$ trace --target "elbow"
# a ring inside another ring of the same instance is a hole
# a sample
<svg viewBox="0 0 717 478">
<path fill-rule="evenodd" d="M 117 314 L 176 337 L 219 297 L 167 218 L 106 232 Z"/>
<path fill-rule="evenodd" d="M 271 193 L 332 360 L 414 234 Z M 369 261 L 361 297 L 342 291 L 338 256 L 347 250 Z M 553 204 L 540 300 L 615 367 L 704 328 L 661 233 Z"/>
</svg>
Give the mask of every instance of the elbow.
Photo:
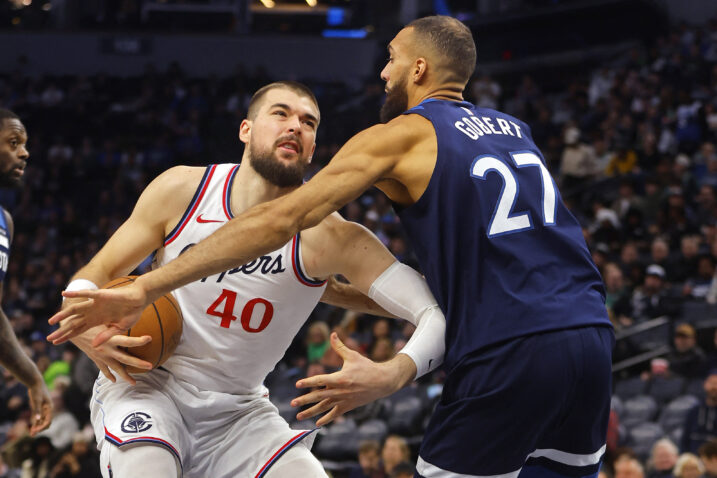
<svg viewBox="0 0 717 478">
<path fill-rule="evenodd" d="M 268 228 L 272 237 L 276 238 L 277 244 L 284 243 L 300 231 L 301 222 L 289 214 L 278 214 L 268 223 Z"/>
</svg>

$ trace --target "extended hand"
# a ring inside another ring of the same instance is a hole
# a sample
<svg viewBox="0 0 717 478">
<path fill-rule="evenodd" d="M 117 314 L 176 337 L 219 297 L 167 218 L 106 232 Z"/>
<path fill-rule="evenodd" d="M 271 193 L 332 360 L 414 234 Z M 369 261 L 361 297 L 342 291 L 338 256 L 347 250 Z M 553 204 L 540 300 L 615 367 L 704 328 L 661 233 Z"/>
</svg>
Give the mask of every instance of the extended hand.
<svg viewBox="0 0 717 478">
<path fill-rule="evenodd" d="M 388 362 L 376 363 L 345 346 L 338 337 L 336 333 L 332 333 L 330 339 L 331 345 L 344 361 L 342 369 L 338 372 L 310 377 L 298 381 L 296 386 L 300 388 L 325 387 L 298 397 L 291 402 L 292 406 L 298 407 L 313 403 L 317 404 L 297 415 L 297 419 L 301 420 L 313 417 L 324 412 L 329 411 L 317 421 L 317 426 L 321 426 L 353 409 L 393 393 L 412 380 L 416 372 L 415 363 L 407 356 L 401 353 Z"/>
<path fill-rule="evenodd" d="M 39 432 L 47 428 L 51 424 L 53 412 L 52 402 L 47 388 L 44 381 L 40 380 L 34 385 L 28 388 L 28 393 L 31 412 L 31 425 L 30 432 L 31 436 L 35 436 Z"/>
<path fill-rule="evenodd" d="M 143 310 L 150 303 L 144 290 L 136 282 L 124 287 L 109 289 L 70 291 L 63 291 L 63 296 L 67 298 L 82 298 L 87 299 L 65 307 L 48 320 L 50 324 L 54 325 L 62 322 L 59 329 L 49 335 L 47 339 L 57 345 L 77 336 L 98 325 L 105 324 L 107 327 L 97 335 L 91 345 L 96 346 L 103 344 L 113 336 L 126 331 L 134 325 L 139 319 Z"/>
</svg>

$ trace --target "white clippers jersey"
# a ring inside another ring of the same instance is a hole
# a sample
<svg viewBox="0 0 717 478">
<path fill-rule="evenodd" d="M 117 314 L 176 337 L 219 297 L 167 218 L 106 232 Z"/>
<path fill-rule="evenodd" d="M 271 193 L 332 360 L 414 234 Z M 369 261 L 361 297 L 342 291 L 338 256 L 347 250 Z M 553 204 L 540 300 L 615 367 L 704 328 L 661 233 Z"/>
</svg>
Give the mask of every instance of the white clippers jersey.
<svg viewBox="0 0 717 478">
<path fill-rule="evenodd" d="M 231 270 L 186 285 L 173 292 L 181 308 L 184 319 L 183 335 L 175 353 L 162 366 L 179 378 L 205 390 L 239 394 L 261 394 L 263 380 L 283 356 L 295 336 L 318 302 L 325 288 L 325 282 L 311 279 L 303 272 L 299 234 L 281 248 L 256 260 Z M 179 223 L 165 240 L 164 247 L 157 252 L 156 263 L 160 266 L 169 262 L 216 230 L 232 217 L 230 202 L 232 184 L 239 167 L 233 163 L 208 166 L 193 198 Z"/>
</svg>

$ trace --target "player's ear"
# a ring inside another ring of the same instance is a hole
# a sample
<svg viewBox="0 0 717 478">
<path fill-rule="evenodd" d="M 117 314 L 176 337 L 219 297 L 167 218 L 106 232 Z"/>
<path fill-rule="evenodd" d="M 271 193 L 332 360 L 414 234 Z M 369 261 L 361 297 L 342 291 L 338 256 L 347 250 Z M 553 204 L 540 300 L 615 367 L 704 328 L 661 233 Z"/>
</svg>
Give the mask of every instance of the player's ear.
<svg viewBox="0 0 717 478">
<path fill-rule="evenodd" d="M 239 137 L 240 141 L 246 144 L 249 141 L 252 124 L 252 121 L 248 120 L 249 119 L 244 119 L 240 125 L 238 137 Z"/>
<path fill-rule="evenodd" d="M 427 63 L 425 58 L 420 57 L 414 62 L 413 77 L 413 83 L 421 83 L 425 76 L 427 71 Z"/>
</svg>

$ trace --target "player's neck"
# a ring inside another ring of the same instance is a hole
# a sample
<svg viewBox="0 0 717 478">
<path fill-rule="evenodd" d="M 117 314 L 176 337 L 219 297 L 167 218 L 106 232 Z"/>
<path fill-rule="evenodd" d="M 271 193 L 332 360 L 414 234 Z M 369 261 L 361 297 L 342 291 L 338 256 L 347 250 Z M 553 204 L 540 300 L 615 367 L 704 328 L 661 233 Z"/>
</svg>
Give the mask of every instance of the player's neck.
<svg viewBox="0 0 717 478">
<path fill-rule="evenodd" d="M 290 192 L 296 188 L 295 186 L 282 188 L 271 183 L 258 174 L 245 160 L 238 170 L 237 175 L 232 185 L 231 198 L 231 205 L 232 213 L 236 216 L 256 205 L 265 202 L 275 199 Z"/>
<path fill-rule="evenodd" d="M 409 108 L 413 107 L 428 99 L 437 99 L 455 101 L 464 101 L 463 94 L 464 89 L 462 85 L 455 83 L 445 83 L 440 85 L 426 85 L 418 88 L 410 95 L 408 104 Z"/>
</svg>

